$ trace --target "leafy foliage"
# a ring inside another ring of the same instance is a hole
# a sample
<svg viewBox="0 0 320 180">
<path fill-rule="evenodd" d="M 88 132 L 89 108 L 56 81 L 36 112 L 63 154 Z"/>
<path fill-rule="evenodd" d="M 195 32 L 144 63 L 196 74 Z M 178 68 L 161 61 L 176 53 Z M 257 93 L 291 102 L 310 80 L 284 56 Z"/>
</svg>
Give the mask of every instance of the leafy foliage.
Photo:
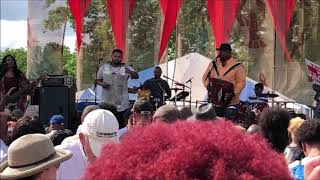
<svg viewBox="0 0 320 180">
<path fill-rule="evenodd" d="M 158 56 L 157 51 L 158 43 L 160 35 L 160 26 L 161 20 L 160 13 L 159 0 L 146 0 L 148 1 L 141 0 L 137 0 L 136 5 L 132 13 L 131 18 L 129 22 L 129 59 L 129 63 L 134 65 L 135 69 L 142 70 L 149 67 L 154 65 Z"/>
<path fill-rule="evenodd" d="M 16 59 L 18 68 L 24 73 L 26 73 L 27 67 L 27 51 L 23 48 L 8 48 L 0 52 L 0 56 L 1 60 L 5 56 L 9 54 L 14 56 Z M 62 62 L 64 68 L 68 73 L 70 75 L 74 77 L 75 77 L 76 66 L 75 53 L 71 53 L 69 48 L 68 47 L 64 47 L 64 53 L 63 57 Z M 58 66 L 55 64 L 58 62 L 54 62 L 50 61 L 50 57 L 55 56 L 57 55 L 48 53 L 45 52 L 50 52 L 50 48 L 60 48 L 55 44 L 50 44 L 44 48 L 43 52 L 38 53 L 41 54 L 47 54 L 45 58 L 45 63 L 41 61 L 41 65 L 43 66 L 42 70 L 43 69 L 49 70 L 48 72 L 49 74 L 53 74 L 56 72 L 50 71 L 50 69 L 55 69 L 54 66 Z M 39 51 L 41 51 L 41 48 L 38 48 Z M 34 73 L 37 74 L 37 72 Z"/>
<path fill-rule="evenodd" d="M 65 22 L 67 17 L 66 17 L 68 12 L 66 7 L 59 7 L 53 10 L 49 11 L 48 16 L 48 18 L 43 21 L 43 32 L 52 31 L 59 29 L 63 26 Z"/>
<path fill-rule="evenodd" d="M 71 53 L 69 47 L 64 47 L 63 59 L 64 69 L 65 70 L 69 73 L 67 74 L 70 75 L 73 77 L 77 76 L 76 75 L 76 57 L 75 52 Z"/>
</svg>

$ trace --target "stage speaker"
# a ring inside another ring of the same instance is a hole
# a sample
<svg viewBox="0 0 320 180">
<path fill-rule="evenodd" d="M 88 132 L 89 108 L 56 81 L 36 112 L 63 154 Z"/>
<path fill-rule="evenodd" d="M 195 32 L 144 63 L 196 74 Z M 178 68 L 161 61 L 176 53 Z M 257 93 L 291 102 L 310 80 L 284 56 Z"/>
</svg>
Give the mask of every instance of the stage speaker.
<svg viewBox="0 0 320 180">
<path fill-rule="evenodd" d="M 43 86 L 39 88 L 39 117 L 43 122 L 46 126 L 49 122 L 49 118 L 53 115 L 60 114 L 65 117 L 65 125 L 64 123 L 65 128 L 73 129 L 73 122 L 75 115 L 75 92 L 73 88 L 72 87 L 64 86 Z"/>
</svg>

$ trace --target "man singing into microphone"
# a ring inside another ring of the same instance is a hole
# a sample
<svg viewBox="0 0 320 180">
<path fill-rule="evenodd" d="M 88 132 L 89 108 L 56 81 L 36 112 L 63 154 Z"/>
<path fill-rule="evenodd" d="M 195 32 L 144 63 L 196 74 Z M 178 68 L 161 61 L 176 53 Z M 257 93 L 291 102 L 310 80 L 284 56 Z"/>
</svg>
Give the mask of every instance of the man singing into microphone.
<svg viewBox="0 0 320 180">
<path fill-rule="evenodd" d="M 144 82 L 143 87 L 145 90 L 149 90 L 151 94 L 152 98 L 151 98 L 153 105 L 157 108 L 165 104 L 163 103 L 164 97 L 163 97 L 165 94 L 165 99 L 167 99 L 171 97 L 171 91 L 168 82 L 162 79 L 161 77 L 162 73 L 162 69 L 158 66 L 157 65 L 154 69 L 154 78 L 149 79 Z"/>
<path fill-rule="evenodd" d="M 246 78 L 245 70 L 242 64 L 240 63 L 231 56 L 231 52 L 232 50 L 230 44 L 222 43 L 218 51 L 218 59 L 216 63 L 216 69 L 214 66 L 214 62 L 209 64 L 202 78 L 204 86 L 208 88 L 209 81 L 215 78 L 223 80 L 232 83 L 234 87 L 232 92 L 227 92 L 225 96 L 229 96 L 232 97 L 230 103 L 224 106 L 215 106 L 215 111 L 218 116 L 223 117 L 225 110 L 228 106 L 233 105 L 238 106 L 239 102 L 239 97 L 242 90 L 245 86 Z M 212 99 L 214 105 L 215 103 L 216 99 Z M 216 86 L 212 88 L 217 88 Z M 219 92 L 221 90 L 216 90 Z"/>
<path fill-rule="evenodd" d="M 124 118 L 123 114 L 129 107 L 128 83 L 128 78 L 130 77 L 133 79 L 138 79 L 139 77 L 138 73 L 131 67 L 121 62 L 123 53 L 121 49 L 114 49 L 112 55 L 112 61 L 108 63 L 101 66 L 98 71 L 97 76 L 97 84 L 102 86 L 101 101 L 115 106 L 117 109 L 117 113 L 113 115 L 115 115 L 119 123 L 119 129 L 125 126 L 124 122 Z"/>
</svg>

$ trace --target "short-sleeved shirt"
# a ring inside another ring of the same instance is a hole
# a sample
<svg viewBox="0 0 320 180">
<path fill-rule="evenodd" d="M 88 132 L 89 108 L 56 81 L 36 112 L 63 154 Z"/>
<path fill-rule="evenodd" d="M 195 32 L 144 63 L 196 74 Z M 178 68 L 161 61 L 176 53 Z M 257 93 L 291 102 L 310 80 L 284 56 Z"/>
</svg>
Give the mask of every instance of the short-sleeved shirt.
<svg viewBox="0 0 320 180">
<path fill-rule="evenodd" d="M 103 88 L 102 90 L 101 97 L 101 101 L 114 105 L 117 107 L 117 111 L 120 112 L 126 110 L 129 106 L 128 84 L 128 79 L 130 76 L 130 74 L 126 73 L 126 68 L 134 72 L 133 68 L 129 66 L 124 64 L 120 66 L 115 67 L 113 66 L 109 63 L 106 64 L 102 65 L 99 69 L 97 76 L 97 79 L 102 79 L 104 83 L 105 82 L 109 84 L 111 86 L 108 88 Z"/>
</svg>

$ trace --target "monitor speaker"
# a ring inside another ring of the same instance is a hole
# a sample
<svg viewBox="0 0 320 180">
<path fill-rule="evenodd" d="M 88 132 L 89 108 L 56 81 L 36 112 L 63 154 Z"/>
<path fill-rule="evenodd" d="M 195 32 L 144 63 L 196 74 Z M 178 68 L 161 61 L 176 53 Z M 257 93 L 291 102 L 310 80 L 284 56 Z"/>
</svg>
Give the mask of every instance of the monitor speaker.
<svg viewBox="0 0 320 180">
<path fill-rule="evenodd" d="M 65 128 L 73 129 L 73 122 L 75 115 L 75 92 L 73 88 L 72 87 L 64 86 L 43 86 L 39 88 L 39 100 L 38 98 L 39 104 L 39 117 L 43 122 L 46 126 L 49 122 L 49 118 L 53 115 L 60 114 L 65 117 Z"/>
</svg>

